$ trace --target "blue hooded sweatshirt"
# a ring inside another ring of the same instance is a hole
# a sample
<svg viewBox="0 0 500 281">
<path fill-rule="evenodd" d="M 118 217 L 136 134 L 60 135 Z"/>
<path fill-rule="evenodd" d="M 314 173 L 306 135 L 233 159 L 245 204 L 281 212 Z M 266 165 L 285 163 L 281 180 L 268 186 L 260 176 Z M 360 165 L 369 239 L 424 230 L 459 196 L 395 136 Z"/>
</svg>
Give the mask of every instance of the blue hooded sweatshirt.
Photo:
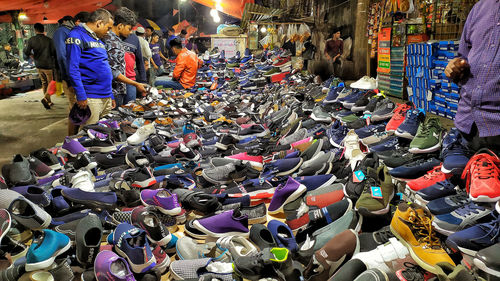
<svg viewBox="0 0 500 281">
<path fill-rule="evenodd" d="M 85 100 L 88 98 L 114 98 L 112 91 L 112 83 L 113 77 L 108 60 L 108 55 L 104 43 L 89 29 L 83 24 L 73 28 L 68 35 L 66 42 L 66 48 L 69 78 L 71 84 L 74 88 L 76 96 L 78 101 Z"/>
</svg>

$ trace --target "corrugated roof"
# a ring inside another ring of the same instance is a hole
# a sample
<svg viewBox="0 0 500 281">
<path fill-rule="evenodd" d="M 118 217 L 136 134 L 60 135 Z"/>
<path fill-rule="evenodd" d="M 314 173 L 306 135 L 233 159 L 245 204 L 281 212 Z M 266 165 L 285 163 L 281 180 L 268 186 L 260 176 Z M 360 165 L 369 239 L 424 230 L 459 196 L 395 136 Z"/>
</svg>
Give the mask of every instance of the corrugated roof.
<svg viewBox="0 0 500 281">
<path fill-rule="evenodd" d="M 245 29 L 250 22 L 272 21 L 274 17 L 280 16 L 284 11 L 280 9 L 275 9 L 262 6 L 257 4 L 251 3 L 247 3 L 245 6 L 241 22 L 242 29 Z"/>
</svg>

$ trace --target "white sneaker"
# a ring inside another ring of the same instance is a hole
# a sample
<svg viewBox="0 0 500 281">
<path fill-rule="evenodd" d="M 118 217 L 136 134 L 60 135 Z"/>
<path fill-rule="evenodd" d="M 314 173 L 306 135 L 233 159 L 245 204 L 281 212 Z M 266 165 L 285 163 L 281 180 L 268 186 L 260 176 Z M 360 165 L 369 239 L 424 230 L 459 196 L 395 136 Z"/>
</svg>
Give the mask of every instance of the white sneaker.
<svg viewBox="0 0 500 281">
<path fill-rule="evenodd" d="M 353 88 L 368 90 L 372 90 L 377 88 L 377 83 L 375 79 L 367 76 L 365 76 L 363 77 L 357 81 L 351 84 L 350 87 Z"/>
<path fill-rule="evenodd" d="M 155 133 L 155 128 L 154 123 L 150 123 L 152 124 L 145 125 L 139 128 L 134 134 L 127 138 L 127 142 L 132 145 L 137 145 L 145 141 L 150 135 Z"/>
<path fill-rule="evenodd" d="M 94 192 L 94 185 L 92 181 L 92 175 L 89 171 L 83 170 L 81 170 L 71 178 L 71 182 L 72 188 L 78 188 L 84 191 L 90 192 Z"/>
<path fill-rule="evenodd" d="M 361 252 L 354 255 L 351 259 L 359 259 L 366 265 L 367 269 L 372 269 L 377 268 L 387 273 L 394 272 L 404 268 L 404 263 L 406 262 L 415 263 L 408 250 L 403 244 L 393 237 L 386 244 L 378 246 L 376 249 L 366 252 Z"/>
<path fill-rule="evenodd" d="M 354 171 L 359 161 L 363 160 L 366 155 L 361 151 L 359 143 L 359 138 L 358 136 L 352 128 L 347 134 L 343 141 L 345 149 L 344 154 L 345 158 L 349 160 L 352 170 Z"/>
</svg>

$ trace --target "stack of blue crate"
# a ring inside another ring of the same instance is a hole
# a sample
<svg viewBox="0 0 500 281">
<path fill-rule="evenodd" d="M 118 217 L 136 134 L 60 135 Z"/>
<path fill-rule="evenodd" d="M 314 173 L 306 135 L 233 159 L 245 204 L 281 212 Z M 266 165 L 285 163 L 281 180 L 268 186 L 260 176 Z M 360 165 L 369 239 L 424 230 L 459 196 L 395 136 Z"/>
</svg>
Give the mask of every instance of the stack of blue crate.
<svg viewBox="0 0 500 281">
<path fill-rule="evenodd" d="M 444 71 L 449 61 L 458 56 L 458 41 L 440 41 L 438 42 L 431 42 L 412 44 L 407 47 L 407 66 L 406 73 L 408 81 L 408 88 L 409 98 L 416 106 L 421 108 L 428 112 L 447 118 L 454 119 L 457 110 L 460 90 L 459 86 L 448 79 L 444 73 Z"/>
</svg>

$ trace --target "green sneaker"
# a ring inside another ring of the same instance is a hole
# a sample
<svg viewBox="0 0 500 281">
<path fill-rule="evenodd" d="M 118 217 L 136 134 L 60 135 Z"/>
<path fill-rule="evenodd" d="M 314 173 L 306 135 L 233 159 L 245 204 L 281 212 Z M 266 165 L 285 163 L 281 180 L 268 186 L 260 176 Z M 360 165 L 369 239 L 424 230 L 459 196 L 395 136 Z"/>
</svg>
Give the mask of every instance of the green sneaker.
<svg viewBox="0 0 500 281">
<path fill-rule="evenodd" d="M 367 168 L 367 178 L 365 181 L 364 190 L 360 197 L 356 203 L 356 209 L 361 215 L 366 216 L 382 215 L 388 213 L 390 209 L 390 205 L 389 204 L 393 197 L 395 188 L 388 170 L 386 166 L 380 166 L 376 171 L 370 167 Z"/>
<path fill-rule="evenodd" d="M 439 118 L 433 117 L 428 117 L 424 122 L 419 125 L 416 136 L 415 137 L 410 144 L 409 152 L 414 153 L 427 153 L 434 152 L 440 150 L 441 145 L 443 137 L 444 129 L 441 125 Z"/>
<path fill-rule="evenodd" d="M 229 63 L 225 65 L 227 66 L 225 67 L 230 68 L 234 68 L 239 66 L 239 63 Z"/>
<path fill-rule="evenodd" d="M 275 67 L 270 70 L 264 73 L 263 76 L 268 77 L 278 73 L 280 73 L 280 69 Z"/>
<path fill-rule="evenodd" d="M 353 122 L 359 119 L 359 117 L 357 115 L 353 114 L 349 115 L 346 116 L 342 117 L 341 116 L 341 121 L 344 123 L 348 123 Z"/>
</svg>

